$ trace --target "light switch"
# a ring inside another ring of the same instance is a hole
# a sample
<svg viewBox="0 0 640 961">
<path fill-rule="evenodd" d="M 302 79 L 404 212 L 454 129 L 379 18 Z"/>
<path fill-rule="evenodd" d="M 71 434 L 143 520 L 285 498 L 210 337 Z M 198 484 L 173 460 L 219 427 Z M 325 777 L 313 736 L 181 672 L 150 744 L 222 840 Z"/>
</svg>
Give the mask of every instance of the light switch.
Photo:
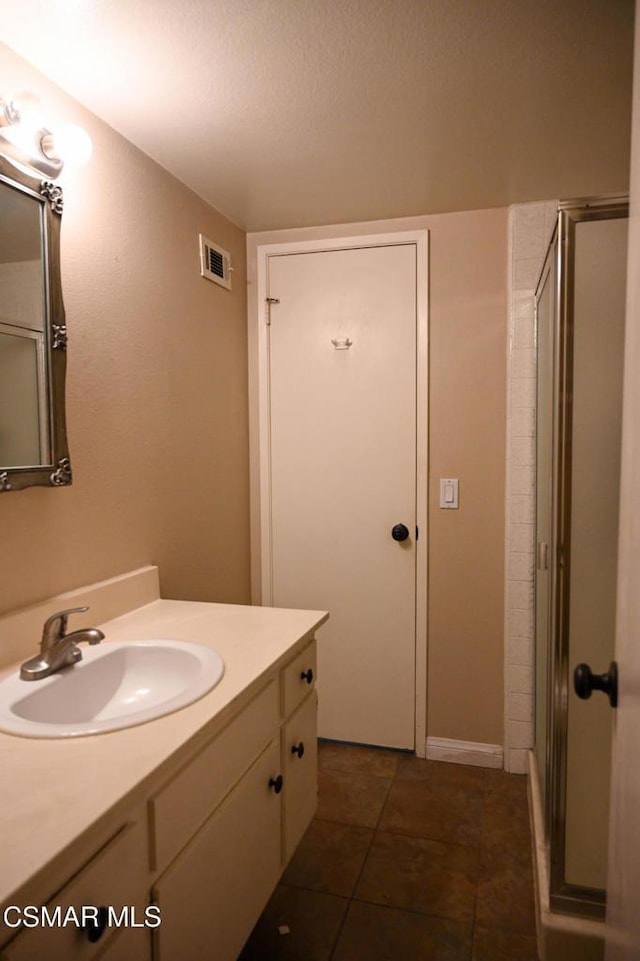
<svg viewBox="0 0 640 961">
<path fill-rule="evenodd" d="M 458 509 L 458 479 L 452 478 L 440 478 L 440 508 L 445 509 Z"/>
</svg>

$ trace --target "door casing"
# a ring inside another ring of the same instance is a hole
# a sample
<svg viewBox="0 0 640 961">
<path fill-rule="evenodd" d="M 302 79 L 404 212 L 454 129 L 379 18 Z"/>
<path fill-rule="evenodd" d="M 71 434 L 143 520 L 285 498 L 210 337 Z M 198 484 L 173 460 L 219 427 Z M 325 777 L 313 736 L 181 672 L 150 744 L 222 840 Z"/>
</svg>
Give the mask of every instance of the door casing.
<svg viewBox="0 0 640 961">
<path fill-rule="evenodd" d="M 269 606 L 272 602 L 271 584 L 272 580 L 270 507 L 271 500 L 270 435 L 269 335 L 268 272 L 269 257 L 292 253 L 346 250 L 355 248 L 414 244 L 416 248 L 416 385 L 416 514 L 419 537 L 416 543 L 415 677 L 416 681 L 415 732 L 416 755 L 426 757 L 427 715 L 427 650 L 428 506 L 428 248 L 429 236 L 426 229 L 360 236 L 261 245 L 257 247 L 257 328 L 252 339 L 257 348 L 257 431 L 253 435 L 252 465 L 257 475 L 258 496 L 252 502 L 252 548 L 260 557 L 260 585 L 253 585 L 253 603 Z"/>
</svg>

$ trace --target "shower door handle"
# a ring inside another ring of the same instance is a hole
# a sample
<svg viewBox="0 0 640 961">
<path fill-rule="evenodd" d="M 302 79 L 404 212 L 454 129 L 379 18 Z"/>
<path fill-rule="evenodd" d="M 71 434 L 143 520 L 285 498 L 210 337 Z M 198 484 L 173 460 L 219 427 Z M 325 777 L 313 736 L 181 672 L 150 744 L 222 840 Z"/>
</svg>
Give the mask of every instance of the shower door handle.
<svg viewBox="0 0 640 961">
<path fill-rule="evenodd" d="M 607 694 L 610 703 L 613 708 L 617 708 L 618 698 L 618 678 L 617 663 L 612 661 L 607 672 L 600 674 L 593 674 L 589 665 L 582 663 L 577 665 L 574 671 L 574 689 L 579 698 L 586 700 L 590 698 L 593 690 L 599 690 Z"/>
<path fill-rule="evenodd" d="M 548 570 L 548 563 L 549 545 L 544 542 L 537 542 L 537 570 Z"/>
</svg>

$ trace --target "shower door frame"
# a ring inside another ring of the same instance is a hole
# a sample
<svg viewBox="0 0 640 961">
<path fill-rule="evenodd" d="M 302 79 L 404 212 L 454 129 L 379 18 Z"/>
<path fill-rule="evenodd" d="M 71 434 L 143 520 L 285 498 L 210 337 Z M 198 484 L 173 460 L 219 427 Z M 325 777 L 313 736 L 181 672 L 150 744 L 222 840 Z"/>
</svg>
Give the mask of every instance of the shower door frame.
<svg viewBox="0 0 640 961">
<path fill-rule="evenodd" d="M 546 839 L 550 841 L 555 820 L 554 788 L 554 748 L 559 742 L 554 723 L 554 681 L 557 671 L 554 655 L 556 649 L 554 644 L 557 578 L 556 579 L 558 534 L 557 513 L 558 491 L 557 452 L 558 422 L 561 406 L 558 401 L 558 355 L 560 304 L 560 242 L 558 236 L 558 223 L 556 223 L 535 292 L 536 397 L 536 509 L 534 530 L 536 541 L 534 558 L 535 624 L 534 633 L 536 649 L 535 655 L 536 677 L 535 710 L 536 755 L 539 767 L 541 760 L 537 753 L 538 744 L 539 718 L 537 714 L 540 706 L 538 696 L 538 642 L 540 630 L 538 622 L 538 571 L 548 569 L 548 606 L 546 612 L 546 674 L 544 680 L 546 689 L 544 735 L 544 786 L 543 807 Z M 540 327 L 539 304 L 547 281 L 553 284 L 551 295 L 553 307 L 551 342 L 551 377 L 553 393 L 551 401 L 552 420 L 550 433 L 551 437 L 550 517 L 548 527 L 549 544 L 537 540 L 540 532 L 538 504 L 539 464 L 540 459 L 538 421 L 540 414 L 539 382 L 540 372 Z M 546 569 L 541 562 L 541 547 L 546 548 L 544 562 Z"/>
<path fill-rule="evenodd" d="M 553 523 L 556 542 L 551 553 L 551 618 L 548 690 L 549 695 L 546 755 L 547 770 L 545 808 L 549 853 L 550 906 L 559 912 L 605 918 L 606 891 L 566 882 L 565 875 L 568 721 L 568 701 L 571 690 L 569 655 L 569 627 L 571 556 L 571 500 L 572 462 L 574 295 L 575 269 L 575 230 L 579 222 L 629 218 L 628 197 L 616 196 L 607 198 L 578 200 L 560 203 L 557 230 L 556 315 L 554 319 L 557 356 L 558 387 L 554 415 L 557 432 L 553 449 L 558 463 L 554 466 Z M 538 292 L 548 269 L 548 253 L 536 291 L 536 343 Z M 555 241 L 555 232 L 550 244 L 550 252 Z"/>
</svg>

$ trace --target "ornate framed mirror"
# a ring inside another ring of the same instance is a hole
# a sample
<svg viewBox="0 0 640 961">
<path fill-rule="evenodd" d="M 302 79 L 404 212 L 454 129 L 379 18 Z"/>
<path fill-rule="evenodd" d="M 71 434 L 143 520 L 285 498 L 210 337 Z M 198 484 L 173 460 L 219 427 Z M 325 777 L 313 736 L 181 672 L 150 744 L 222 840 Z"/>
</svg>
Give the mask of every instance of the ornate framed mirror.
<svg viewBox="0 0 640 961">
<path fill-rule="evenodd" d="M 35 486 L 65 486 L 72 482 L 66 430 L 65 391 L 67 337 L 62 293 L 60 261 L 60 225 L 63 206 L 62 187 L 26 173 L 0 155 L 0 493 Z"/>
</svg>

